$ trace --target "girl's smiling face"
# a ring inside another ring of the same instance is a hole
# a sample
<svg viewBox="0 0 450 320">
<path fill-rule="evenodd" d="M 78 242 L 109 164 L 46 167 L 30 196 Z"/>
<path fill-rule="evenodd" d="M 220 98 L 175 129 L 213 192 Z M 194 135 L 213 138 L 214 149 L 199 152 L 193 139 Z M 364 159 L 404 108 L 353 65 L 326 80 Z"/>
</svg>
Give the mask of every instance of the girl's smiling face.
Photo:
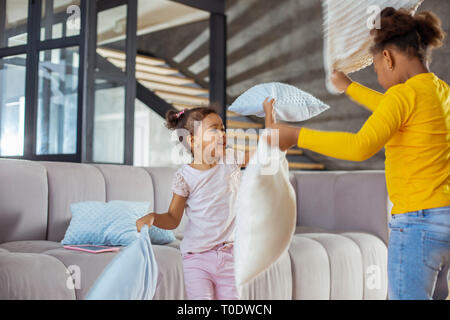
<svg viewBox="0 0 450 320">
<path fill-rule="evenodd" d="M 227 144 L 226 137 L 226 133 L 224 125 L 222 119 L 216 114 L 210 114 L 205 117 L 201 123 L 201 127 L 197 129 L 195 134 L 194 141 L 194 158 L 196 155 L 196 151 L 202 151 L 202 161 L 208 163 L 215 162 L 222 158 L 225 153 L 226 145 Z M 197 156 L 196 159 L 200 159 Z M 201 145 L 198 144 L 201 142 Z"/>
</svg>

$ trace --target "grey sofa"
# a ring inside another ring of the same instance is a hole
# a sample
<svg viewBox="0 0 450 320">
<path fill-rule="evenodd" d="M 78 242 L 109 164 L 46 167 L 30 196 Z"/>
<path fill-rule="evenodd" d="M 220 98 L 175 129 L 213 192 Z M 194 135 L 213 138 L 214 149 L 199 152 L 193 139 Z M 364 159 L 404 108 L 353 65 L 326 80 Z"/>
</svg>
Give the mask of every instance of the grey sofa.
<svg viewBox="0 0 450 320">
<path fill-rule="evenodd" d="M 0 159 L 0 299 L 83 299 L 96 279 L 105 267 L 114 257 L 116 253 L 92 254 L 66 250 L 60 244 L 71 219 L 69 204 L 84 201 L 103 201 L 120 200 L 153 202 L 155 212 L 166 212 L 171 198 L 170 184 L 174 170 L 169 168 L 141 168 L 124 166 L 37 162 Z M 289 248 L 274 265 L 246 286 L 243 291 L 242 299 L 387 299 L 387 251 L 389 207 L 383 171 L 370 172 L 292 172 L 291 180 L 297 194 L 298 212 L 298 228 Z M 178 240 L 168 245 L 154 247 L 160 274 L 155 299 L 185 299 L 182 265 L 179 243 L 183 235 L 184 220 L 175 232 Z M 71 274 L 74 265 L 79 268 L 79 283 L 74 286 Z"/>
</svg>

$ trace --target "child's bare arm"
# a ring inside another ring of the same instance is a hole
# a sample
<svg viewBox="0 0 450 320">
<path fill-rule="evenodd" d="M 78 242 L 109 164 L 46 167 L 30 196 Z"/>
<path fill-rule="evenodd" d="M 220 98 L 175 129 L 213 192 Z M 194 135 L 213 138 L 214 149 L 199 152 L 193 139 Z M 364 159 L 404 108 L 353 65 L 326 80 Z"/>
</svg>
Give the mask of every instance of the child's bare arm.
<svg viewBox="0 0 450 320">
<path fill-rule="evenodd" d="M 268 98 L 264 102 L 264 109 L 266 116 L 265 124 L 267 129 L 278 130 L 279 134 L 279 147 L 281 151 L 285 151 L 295 146 L 298 142 L 298 138 L 301 128 L 293 127 L 281 124 L 277 124 L 275 119 L 274 110 L 274 106 L 275 100 Z M 268 143 L 271 144 L 271 138 L 269 135 L 268 139 Z"/>
<path fill-rule="evenodd" d="M 163 214 L 151 213 L 137 220 L 136 225 L 139 233 L 144 225 L 148 225 L 149 227 L 153 225 L 159 228 L 167 230 L 171 230 L 176 229 L 181 221 L 182 217 L 185 207 L 187 198 L 174 194 L 169 208 L 168 212 Z"/>
</svg>

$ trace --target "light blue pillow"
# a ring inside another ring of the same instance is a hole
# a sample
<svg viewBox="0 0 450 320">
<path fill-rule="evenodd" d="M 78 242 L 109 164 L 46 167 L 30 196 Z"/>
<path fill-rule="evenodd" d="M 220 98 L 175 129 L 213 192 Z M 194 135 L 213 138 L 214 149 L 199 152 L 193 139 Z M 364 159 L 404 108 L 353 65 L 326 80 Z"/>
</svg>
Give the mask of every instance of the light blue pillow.
<svg viewBox="0 0 450 320">
<path fill-rule="evenodd" d="M 299 122 L 307 120 L 316 116 L 329 109 L 329 106 L 310 94 L 290 85 L 276 82 L 257 85 L 251 88 L 238 97 L 230 107 L 229 110 L 238 114 L 247 116 L 252 115 L 260 117 L 265 117 L 263 106 L 264 100 L 269 97 L 275 99 L 274 108 L 277 120 L 293 122 Z"/>
<path fill-rule="evenodd" d="M 127 246 L 140 237 L 136 227 L 136 220 L 149 213 L 150 203 L 145 202 L 112 201 L 107 203 L 101 202 L 84 202 L 71 205 L 72 219 L 64 237 L 61 243 L 64 245 L 81 245 L 85 244 L 96 245 L 123 246 Z M 153 244 L 166 244 L 176 240 L 172 231 L 160 229 L 154 226 L 149 229 L 150 238 Z"/>
</svg>

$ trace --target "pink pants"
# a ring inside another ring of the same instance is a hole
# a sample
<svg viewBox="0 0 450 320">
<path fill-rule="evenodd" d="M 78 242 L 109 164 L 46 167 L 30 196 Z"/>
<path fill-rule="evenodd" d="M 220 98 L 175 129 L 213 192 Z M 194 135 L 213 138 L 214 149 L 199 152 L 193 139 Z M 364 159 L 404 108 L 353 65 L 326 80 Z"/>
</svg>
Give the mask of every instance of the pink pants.
<svg viewBox="0 0 450 320">
<path fill-rule="evenodd" d="M 221 244 L 208 251 L 199 253 L 188 253 L 183 255 L 183 266 L 185 287 L 188 300 L 238 300 L 239 298 L 235 284 L 233 248 L 233 244 Z"/>
</svg>

